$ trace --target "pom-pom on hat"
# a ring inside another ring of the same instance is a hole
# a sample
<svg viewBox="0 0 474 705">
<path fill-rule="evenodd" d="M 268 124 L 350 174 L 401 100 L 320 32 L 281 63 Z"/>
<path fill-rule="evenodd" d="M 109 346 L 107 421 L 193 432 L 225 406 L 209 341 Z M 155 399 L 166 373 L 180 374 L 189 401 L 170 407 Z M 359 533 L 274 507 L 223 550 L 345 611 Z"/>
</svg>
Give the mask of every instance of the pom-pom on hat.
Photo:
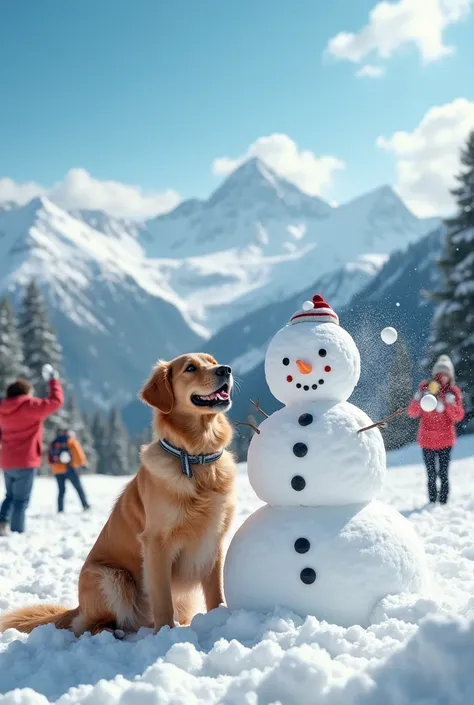
<svg viewBox="0 0 474 705">
<path fill-rule="evenodd" d="M 447 374 L 450 378 L 453 384 L 455 381 L 455 371 L 454 366 L 449 356 L 444 354 L 439 356 L 433 367 L 432 372 L 433 376 L 437 374 Z"/>
<path fill-rule="evenodd" d="M 294 313 L 290 319 L 289 324 L 293 324 L 305 322 L 316 323 L 326 323 L 331 322 L 339 325 L 339 320 L 338 316 L 327 303 L 321 295 L 317 294 L 313 296 L 312 301 L 305 301 L 302 306 L 301 310 Z"/>
</svg>

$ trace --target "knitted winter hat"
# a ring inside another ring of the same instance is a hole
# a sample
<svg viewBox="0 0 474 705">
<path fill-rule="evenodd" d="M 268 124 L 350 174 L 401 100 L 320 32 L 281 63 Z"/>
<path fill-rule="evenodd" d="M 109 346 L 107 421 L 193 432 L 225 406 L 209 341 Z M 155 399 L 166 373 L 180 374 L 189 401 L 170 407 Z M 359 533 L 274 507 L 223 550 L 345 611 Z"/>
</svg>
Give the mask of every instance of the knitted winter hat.
<svg viewBox="0 0 474 705">
<path fill-rule="evenodd" d="M 453 363 L 448 355 L 441 355 L 436 362 L 433 367 L 432 372 L 433 376 L 437 374 L 446 374 L 450 377 L 452 382 L 455 383 L 455 371 Z"/>
<path fill-rule="evenodd" d="M 293 314 L 288 324 L 302 323 L 300 322 L 321 323 L 331 322 L 339 325 L 339 319 L 336 313 L 334 312 L 321 295 L 317 294 L 313 296 L 312 301 L 305 301 L 302 306 L 302 309 Z"/>
</svg>

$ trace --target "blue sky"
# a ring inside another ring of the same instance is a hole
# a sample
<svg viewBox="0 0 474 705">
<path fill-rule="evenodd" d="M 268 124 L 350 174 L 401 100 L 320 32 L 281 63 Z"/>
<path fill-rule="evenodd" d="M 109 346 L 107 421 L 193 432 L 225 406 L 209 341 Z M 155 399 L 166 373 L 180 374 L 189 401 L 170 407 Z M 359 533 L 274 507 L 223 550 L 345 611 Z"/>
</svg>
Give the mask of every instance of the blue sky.
<svg viewBox="0 0 474 705">
<path fill-rule="evenodd" d="M 169 188 L 183 197 L 206 197 L 239 158 L 261 137 L 272 138 L 252 148 L 296 183 L 330 200 L 343 201 L 383 183 L 395 184 L 403 197 L 422 215 L 435 210 L 448 177 L 442 173 L 456 168 L 458 147 L 470 125 L 474 128 L 474 11 L 472 0 L 425 0 L 426 12 L 420 17 L 420 0 L 395 0 L 387 17 L 374 0 L 334 0 L 330 3 L 302 0 L 242 0 L 236 4 L 215 0 L 80 0 L 20 0 L 0 4 L 0 199 L 26 182 L 34 182 L 30 189 L 56 187 L 59 199 L 78 198 L 78 183 L 104 194 L 110 181 L 141 187 L 134 202 L 129 210 L 139 212 L 143 192 L 150 194 L 144 213 Z M 425 142 L 438 143 L 444 132 L 451 133 L 441 154 L 439 146 L 432 152 Z M 213 160 L 227 156 L 217 174 L 213 172 Z M 114 195 L 107 194 L 103 205 L 114 211 Z M 368 76 L 358 77 L 356 73 L 369 64 Z M 340 32 L 355 33 L 353 37 L 334 39 Z M 427 193 L 435 175 L 441 182 Z M 443 110 L 441 115 L 428 112 L 435 106 Z M 406 131 L 406 136 L 392 137 L 398 131 Z"/>
</svg>

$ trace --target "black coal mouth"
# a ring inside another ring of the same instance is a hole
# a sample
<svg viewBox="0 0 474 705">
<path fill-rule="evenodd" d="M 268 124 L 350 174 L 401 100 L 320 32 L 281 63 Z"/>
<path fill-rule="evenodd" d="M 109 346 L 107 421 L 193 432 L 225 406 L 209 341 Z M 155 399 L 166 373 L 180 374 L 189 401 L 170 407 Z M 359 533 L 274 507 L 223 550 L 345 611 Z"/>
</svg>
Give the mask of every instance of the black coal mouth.
<svg viewBox="0 0 474 705">
<path fill-rule="evenodd" d="M 225 383 L 215 391 L 207 395 L 202 395 L 194 394 L 191 396 L 191 400 L 194 405 L 200 407 L 216 408 L 217 407 L 225 407 L 229 406 L 231 402 L 230 397 L 230 387 L 228 383 Z"/>
</svg>

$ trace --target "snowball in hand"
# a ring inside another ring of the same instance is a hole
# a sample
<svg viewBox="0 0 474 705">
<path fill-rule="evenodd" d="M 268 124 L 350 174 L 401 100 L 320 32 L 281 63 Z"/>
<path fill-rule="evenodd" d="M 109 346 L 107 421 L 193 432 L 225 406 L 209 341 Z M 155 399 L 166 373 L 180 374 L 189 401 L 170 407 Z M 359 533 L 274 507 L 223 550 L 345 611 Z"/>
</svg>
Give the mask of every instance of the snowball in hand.
<svg viewBox="0 0 474 705">
<path fill-rule="evenodd" d="M 398 334 L 396 329 L 392 327 L 385 327 L 381 332 L 381 337 L 383 342 L 388 345 L 392 345 L 396 342 L 398 338 Z"/>
<path fill-rule="evenodd" d="M 434 411 L 437 405 L 437 400 L 435 396 L 431 394 L 427 394 L 422 397 L 420 404 L 421 408 L 426 412 L 430 412 Z"/>
<path fill-rule="evenodd" d="M 48 363 L 43 365 L 42 369 L 42 373 L 43 379 L 47 382 L 54 378 L 54 370 L 51 364 Z"/>
</svg>

